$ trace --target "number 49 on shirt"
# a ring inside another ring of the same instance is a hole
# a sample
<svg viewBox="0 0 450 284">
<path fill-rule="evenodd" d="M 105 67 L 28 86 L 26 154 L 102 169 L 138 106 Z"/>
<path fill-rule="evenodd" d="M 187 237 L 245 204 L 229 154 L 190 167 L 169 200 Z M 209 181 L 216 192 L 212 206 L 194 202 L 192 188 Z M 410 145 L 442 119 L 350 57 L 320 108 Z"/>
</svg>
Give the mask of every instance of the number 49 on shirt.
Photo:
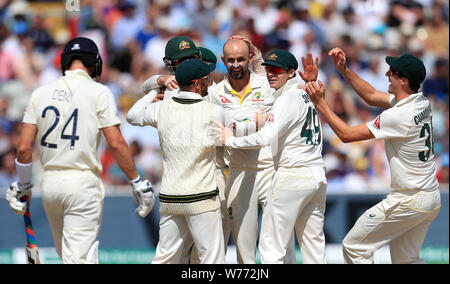
<svg viewBox="0 0 450 284">
<path fill-rule="evenodd" d="M 320 122 L 316 109 L 312 107 L 309 107 L 305 122 L 302 128 L 301 133 L 301 137 L 303 137 L 307 138 L 306 144 L 313 145 L 315 146 L 320 145 L 321 141 L 320 124 Z"/>
</svg>

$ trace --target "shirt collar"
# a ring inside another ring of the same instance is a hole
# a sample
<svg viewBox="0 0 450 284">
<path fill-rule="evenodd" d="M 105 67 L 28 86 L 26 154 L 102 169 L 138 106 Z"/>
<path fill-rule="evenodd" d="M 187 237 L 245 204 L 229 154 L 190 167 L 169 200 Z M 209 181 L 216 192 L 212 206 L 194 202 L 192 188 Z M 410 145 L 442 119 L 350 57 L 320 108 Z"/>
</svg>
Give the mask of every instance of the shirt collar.
<svg viewBox="0 0 450 284">
<path fill-rule="evenodd" d="M 69 77 L 84 77 L 88 79 L 92 80 L 92 79 L 86 71 L 80 69 L 76 69 L 74 70 L 67 70 L 65 71 L 65 75 Z"/>
<path fill-rule="evenodd" d="M 419 97 L 423 95 L 422 92 L 418 92 L 420 93 L 415 93 L 410 95 L 406 98 L 405 98 L 402 100 L 396 103 L 395 106 L 400 106 L 411 102 L 415 100 Z"/>
<path fill-rule="evenodd" d="M 263 80 L 264 80 L 266 76 L 264 75 L 257 74 L 253 72 L 250 72 L 250 80 L 249 85 L 250 85 L 252 89 L 259 88 L 263 85 Z M 224 84 L 224 85 L 227 90 L 231 92 L 233 89 L 230 83 L 228 75 L 224 78 L 225 83 Z"/>
<path fill-rule="evenodd" d="M 273 95 L 276 99 L 277 98 L 283 94 L 285 90 L 290 90 L 293 85 L 294 87 L 294 85 L 298 87 L 299 81 L 296 76 L 295 78 L 290 79 L 280 88 L 273 93 Z"/>
<path fill-rule="evenodd" d="M 175 97 L 185 99 L 203 99 L 203 97 L 199 94 L 191 92 L 181 91 L 179 91 L 175 96 Z"/>
</svg>

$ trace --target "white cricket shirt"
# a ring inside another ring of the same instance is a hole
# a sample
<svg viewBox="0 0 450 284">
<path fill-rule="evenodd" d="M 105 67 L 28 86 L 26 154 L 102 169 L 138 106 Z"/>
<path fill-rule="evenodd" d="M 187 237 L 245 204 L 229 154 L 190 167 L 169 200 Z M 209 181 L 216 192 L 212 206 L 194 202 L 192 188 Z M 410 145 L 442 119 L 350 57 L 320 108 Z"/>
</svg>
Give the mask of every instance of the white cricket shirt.
<svg viewBox="0 0 450 284">
<path fill-rule="evenodd" d="M 390 165 L 391 177 L 391 187 L 395 190 L 436 190 L 439 186 L 436 176 L 436 171 L 434 159 L 433 136 L 432 111 L 429 101 L 424 97 L 422 93 L 416 93 L 394 104 L 393 107 L 384 111 L 374 120 L 367 123 L 368 129 L 372 132 L 376 139 L 381 139 L 385 140 L 385 148 L 387 157 Z"/>
<path fill-rule="evenodd" d="M 222 81 L 217 84 L 213 83 L 208 89 L 208 96 L 204 97 L 203 99 L 222 107 L 226 113 L 226 121 L 223 125 L 232 128 L 237 137 L 249 135 L 256 132 L 256 126 L 254 120 L 256 112 L 261 108 L 264 108 L 267 114 L 271 109 L 275 98 L 265 75 L 250 72 L 250 83 L 243 97 L 240 97 L 232 88 L 227 76 Z M 273 161 L 269 146 L 259 149 L 225 149 L 225 163 L 236 168 L 265 169 L 273 166 Z M 145 96 L 148 105 L 156 97 L 157 93 L 156 89 L 160 87 L 157 83 L 159 75 L 155 75 L 148 79 L 143 89 L 144 93 L 149 93 Z M 164 93 L 164 100 L 177 96 L 179 89 L 171 90 L 166 89 Z"/>
<path fill-rule="evenodd" d="M 266 113 L 271 112 L 275 98 L 265 75 L 260 75 L 250 72 L 250 82 L 242 98 L 238 93 L 232 89 L 231 85 L 227 77 L 216 85 L 207 98 L 215 104 L 221 106 L 225 109 L 227 117 L 231 118 L 225 126 L 232 128 L 236 137 L 245 136 L 256 132 L 256 126 L 254 121 L 256 112 L 263 107 Z M 265 169 L 273 166 L 273 161 L 270 147 L 264 147 L 260 149 L 230 149 L 229 156 L 225 157 L 229 161 L 230 167 L 248 169 Z"/>
<path fill-rule="evenodd" d="M 101 135 L 100 129 L 116 125 L 121 123 L 113 96 L 110 90 L 105 86 L 92 80 L 87 73 L 82 70 L 66 71 L 64 76 L 55 82 L 41 87 L 35 90 L 32 95 L 24 115 L 23 123 L 34 124 L 38 126 L 38 142 L 41 162 L 44 170 L 61 170 L 68 169 L 102 171 L 102 166 L 97 153 Z"/>
<path fill-rule="evenodd" d="M 232 137 L 226 142 L 226 146 L 234 148 L 255 148 L 263 146 L 270 145 L 272 150 L 273 160 L 276 168 L 283 167 L 288 168 L 310 166 L 315 166 L 324 167 L 324 163 L 322 157 L 322 130 L 318 115 L 314 105 L 305 91 L 298 89 L 298 80 L 294 78 L 290 80 L 281 88 L 274 93 L 276 99 L 265 126 L 257 132 L 248 136 L 242 137 Z"/>
</svg>

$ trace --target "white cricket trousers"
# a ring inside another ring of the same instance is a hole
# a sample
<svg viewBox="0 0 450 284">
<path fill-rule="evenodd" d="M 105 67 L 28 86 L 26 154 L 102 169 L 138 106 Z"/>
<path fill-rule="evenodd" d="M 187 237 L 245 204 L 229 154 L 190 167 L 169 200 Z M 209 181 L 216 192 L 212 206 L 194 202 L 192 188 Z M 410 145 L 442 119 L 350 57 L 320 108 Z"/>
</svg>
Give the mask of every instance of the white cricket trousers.
<svg viewBox="0 0 450 284">
<path fill-rule="evenodd" d="M 57 253 L 61 258 L 64 264 L 98 264 L 98 241 L 96 241 L 101 224 L 104 198 L 104 190 L 102 182 L 98 175 L 90 171 L 66 170 L 58 171 L 45 171 L 42 186 L 42 198 L 43 204 L 52 233 Z"/>
<path fill-rule="evenodd" d="M 307 264 L 322 264 L 326 263 L 325 254 L 325 239 L 323 230 L 326 196 L 326 181 L 324 169 L 319 167 L 304 167 L 300 168 L 286 169 L 279 168 L 274 176 L 272 184 L 272 191 L 263 214 L 266 215 L 263 219 L 259 248 L 262 264 L 281 264 L 288 250 L 290 238 L 295 230 L 299 244 L 300 250 L 302 257 L 302 263 Z"/>
<path fill-rule="evenodd" d="M 220 208 L 216 210 L 193 215 L 181 215 L 161 214 L 160 219 L 159 241 L 157 247 L 155 256 L 152 261 L 153 264 L 186 264 L 189 259 L 194 243 L 196 251 L 195 261 L 201 264 L 225 264 L 225 253 L 222 226 Z"/>
<path fill-rule="evenodd" d="M 240 264 L 256 264 L 256 257 L 258 234 L 258 205 L 264 210 L 264 204 L 266 203 L 272 180 L 275 171 L 272 166 L 266 169 L 258 170 L 245 169 L 230 167 L 225 193 L 229 218 L 228 220 L 232 235 L 236 245 L 237 262 Z M 295 254 L 295 241 L 292 233 L 289 249 L 289 252 L 284 263 L 296 263 Z M 228 244 L 229 234 L 225 230 L 225 235 L 224 240 Z M 262 218 L 264 219 L 264 213 Z"/>
<path fill-rule="evenodd" d="M 382 201 L 366 211 L 357 221 L 353 227 L 343 240 L 343 252 L 345 262 L 349 264 L 353 263 L 358 264 L 374 264 L 374 252 L 388 243 L 390 248 L 391 260 L 393 264 L 420 263 L 425 263 L 419 256 L 426 234 L 430 225 L 437 216 L 440 210 L 441 203 L 439 189 L 430 192 L 420 191 L 393 191 Z"/>
</svg>

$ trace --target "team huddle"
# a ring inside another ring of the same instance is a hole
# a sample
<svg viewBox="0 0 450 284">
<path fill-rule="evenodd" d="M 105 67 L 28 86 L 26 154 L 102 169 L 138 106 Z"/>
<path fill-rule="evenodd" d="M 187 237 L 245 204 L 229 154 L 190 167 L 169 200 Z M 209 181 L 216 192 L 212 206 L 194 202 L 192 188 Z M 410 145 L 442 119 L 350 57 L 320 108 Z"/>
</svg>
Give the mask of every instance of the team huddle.
<svg viewBox="0 0 450 284">
<path fill-rule="evenodd" d="M 233 36 L 224 45 L 222 59 L 228 74 L 218 83 L 211 80 L 218 59 L 209 49 L 197 46 L 190 37 L 176 36 L 168 41 L 163 60 L 169 75 L 156 75 L 145 81 L 142 87 L 145 94 L 127 113 L 127 122 L 137 127 L 151 126 L 158 130 L 164 169 L 159 195 L 160 213 L 159 241 L 152 264 L 177 263 L 224 264 L 230 235 L 236 244 L 237 263 L 255 264 L 258 250 L 262 264 L 295 264 L 295 236 L 302 256 L 302 263 L 326 264 L 324 225 L 327 184 L 326 171 L 322 155 L 323 134 L 319 114 L 344 143 L 383 138 L 391 172 L 391 192 L 379 203 L 366 211 L 357 221 L 342 242 L 344 261 L 348 263 L 374 263 L 374 252 L 389 243 L 392 263 L 423 263 L 419 253 L 430 225 L 439 213 L 441 203 L 434 159 L 432 113 L 429 102 L 419 89 L 427 74 L 421 59 L 408 54 L 397 57 L 386 57 L 389 94 L 378 91 L 347 67 L 345 51 L 335 47 L 329 53 L 337 70 L 353 89 L 367 104 L 385 109 L 375 120 L 355 126 L 349 126 L 332 111 L 325 100 L 326 88 L 318 78 L 318 61 L 309 53 L 302 58 L 303 73 L 295 56 L 286 50 L 276 49 L 264 56 L 247 38 Z M 138 215 L 144 218 L 153 210 L 155 198 L 151 183 L 139 176 L 128 146 L 120 131 L 120 121 L 111 91 L 100 83 L 102 60 L 95 42 L 85 38 L 75 38 L 66 45 L 61 60 L 62 78 L 34 91 L 24 115 L 16 162 L 19 180 L 11 185 L 7 192 L 7 200 L 15 213 L 24 215 L 30 203 L 32 187 L 32 147 L 37 138 L 43 171 L 42 198 L 57 252 L 64 263 L 98 263 L 98 235 L 101 224 L 104 197 L 103 184 L 98 174 L 103 170 L 97 152 L 102 132 L 119 166 L 129 179 Z M 262 210 L 261 229 L 258 229 L 258 208 Z"/>
</svg>

